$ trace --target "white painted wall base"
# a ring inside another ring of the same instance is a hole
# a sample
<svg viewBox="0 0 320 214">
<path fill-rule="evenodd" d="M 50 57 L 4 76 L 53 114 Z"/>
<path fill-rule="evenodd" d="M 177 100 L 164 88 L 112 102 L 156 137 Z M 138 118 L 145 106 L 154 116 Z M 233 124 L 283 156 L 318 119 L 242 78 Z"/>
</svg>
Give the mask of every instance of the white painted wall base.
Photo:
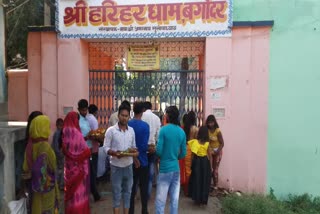
<svg viewBox="0 0 320 214">
<path fill-rule="evenodd" d="M 15 166 L 14 147 L 14 143 L 25 138 L 25 127 L 20 127 L 8 126 L 8 122 L 0 122 L 0 145 L 3 151 L 4 151 L 5 157 L 3 162 L 0 166 L 0 210 L 10 201 L 15 200 Z"/>
</svg>

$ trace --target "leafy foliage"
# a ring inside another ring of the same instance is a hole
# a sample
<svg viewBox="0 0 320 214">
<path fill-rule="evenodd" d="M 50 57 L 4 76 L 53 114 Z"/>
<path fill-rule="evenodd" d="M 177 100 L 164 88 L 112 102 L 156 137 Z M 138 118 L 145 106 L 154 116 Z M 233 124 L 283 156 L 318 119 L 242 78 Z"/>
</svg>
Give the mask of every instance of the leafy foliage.
<svg viewBox="0 0 320 214">
<path fill-rule="evenodd" d="M 319 214 L 320 212 L 320 197 L 316 197 L 314 198 L 310 195 L 308 194 L 298 195 L 291 195 L 291 194 L 287 197 L 289 198 L 285 201 L 284 202 L 288 208 L 296 213 L 303 214 Z"/>
<path fill-rule="evenodd" d="M 272 189 L 271 190 L 269 196 L 257 195 L 247 195 L 239 196 L 235 194 L 232 194 L 226 197 L 222 201 L 223 213 L 226 214 L 274 214 L 278 213 L 285 214 L 316 214 L 320 213 L 320 197 L 313 198 L 310 194 L 296 195 L 289 195 L 286 200 L 283 201 L 277 200 Z"/>
<path fill-rule="evenodd" d="M 287 209 L 283 203 L 279 201 L 271 199 L 271 198 L 260 195 L 246 195 L 240 196 L 233 194 L 232 194 L 223 199 L 222 204 L 222 209 L 224 214 L 281 214 L 294 214 L 294 213 Z"/>
<path fill-rule="evenodd" d="M 135 72 L 117 71 L 116 74 L 115 79 L 117 95 L 120 95 L 120 97 L 124 96 L 125 97 L 135 96 L 140 97 L 145 97 L 146 95 L 155 96 L 159 95 L 157 80 L 155 79 L 156 75 L 156 74 L 151 72 L 148 74 L 144 72 L 138 73 L 140 72 Z M 147 74 L 150 77 L 146 77 Z"/>
<path fill-rule="evenodd" d="M 10 7 L 5 8 L 6 17 L 6 42 L 7 60 L 8 66 L 15 64 L 17 63 L 14 60 L 19 53 L 22 58 L 27 58 L 27 46 L 28 26 L 42 26 L 44 22 L 44 0 L 15 0 L 13 5 L 11 0 L 4 0 L 4 4 L 10 5 Z M 55 14 L 53 4 L 54 6 L 54 0 L 46 0 L 52 8 L 51 11 L 51 24 L 55 23 L 54 22 L 54 16 Z"/>
</svg>

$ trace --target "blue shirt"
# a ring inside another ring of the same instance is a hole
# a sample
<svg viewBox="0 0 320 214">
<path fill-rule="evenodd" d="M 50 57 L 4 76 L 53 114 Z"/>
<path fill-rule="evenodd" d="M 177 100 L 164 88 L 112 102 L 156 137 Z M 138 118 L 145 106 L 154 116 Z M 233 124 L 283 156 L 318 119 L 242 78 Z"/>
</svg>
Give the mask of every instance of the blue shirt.
<svg viewBox="0 0 320 214">
<path fill-rule="evenodd" d="M 171 124 L 169 123 L 161 128 L 160 131 L 156 148 L 156 154 L 159 156 L 160 160 L 160 166 L 159 171 L 162 173 L 175 172 L 180 170 L 179 167 L 178 159 L 184 158 L 186 154 L 186 137 L 185 133 L 181 127 L 177 125 Z"/>
<path fill-rule="evenodd" d="M 53 136 L 53 140 L 51 145 L 55 153 L 57 160 L 61 158 L 63 158 L 63 154 L 60 147 L 60 141 L 59 143 L 61 132 L 62 134 L 62 130 L 61 129 L 57 129 L 54 134 Z"/>
<path fill-rule="evenodd" d="M 148 143 L 149 139 L 150 131 L 149 125 L 145 122 L 141 120 L 133 119 L 131 119 L 128 123 L 129 126 L 132 127 L 135 133 L 136 146 L 137 146 L 139 153 L 138 159 L 139 159 L 141 166 L 143 166 L 143 167 L 148 165 L 148 158 L 147 154 L 148 148 Z"/>
<path fill-rule="evenodd" d="M 86 118 L 79 114 L 80 115 L 79 124 L 83 137 L 86 137 L 91 130 L 88 120 Z M 90 140 L 87 140 L 86 142 L 89 148 L 92 148 L 92 144 Z"/>
</svg>

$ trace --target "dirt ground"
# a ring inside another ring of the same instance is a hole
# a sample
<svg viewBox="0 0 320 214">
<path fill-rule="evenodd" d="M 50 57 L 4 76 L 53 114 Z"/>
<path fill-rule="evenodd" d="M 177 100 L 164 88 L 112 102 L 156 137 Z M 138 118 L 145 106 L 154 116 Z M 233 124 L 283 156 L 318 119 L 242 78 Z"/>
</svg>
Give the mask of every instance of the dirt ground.
<svg viewBox="0 0 320 214">
<path fill-rule="evenodd" d="M 193 213 L 202 214 L 221 214 L 221 205 L 219 199 L 216 197 L 209 197 L 208 205 L 204 207 L 200 207 L 195 205 L 191 199 L 186 197 L 181 193 L 179 203 L 179 213 L 188 214 L 195 214 Z M 98 185 L 98 190 L 100 191 L 101 195 L 105 200 L 94 203 L 92 199 L 90 204 L 91 210 L 91 214 L 99 214 L 112 213 L 112 198 L 111 187 L 110 183 L 106 182 L 100 182 Z M 151 200 L 149 201 L 148 208 L 149 213 L 151 214 L 155 213 L 155 194 L 156 188 L 153 188 Z M 135 213 L 141 213 L 141 203 L 138 195 L 137 194 L 135 208 Z M 165 213 L 169 213 L 169 204 L 167 200 Z M 63 195 L 60 196 L 63 198 Z"/>
</svg>

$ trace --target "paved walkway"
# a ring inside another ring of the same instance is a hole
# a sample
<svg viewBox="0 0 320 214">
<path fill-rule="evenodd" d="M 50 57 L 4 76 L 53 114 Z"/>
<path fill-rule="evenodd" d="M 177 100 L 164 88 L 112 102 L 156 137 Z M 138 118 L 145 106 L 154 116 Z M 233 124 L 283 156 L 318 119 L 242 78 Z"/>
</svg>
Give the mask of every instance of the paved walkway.
<svg viewBox="0 0 320 214">
<path fill-rule="evenodd" d="M 200 214 L 221 214 L 221 205 L 219 199 L 215 197 L 209 197 L 209 201 L 207 207 L 199 207 L 195 205 L 191 199 L 186 197 L 181 194 L 179 204 L 179 213 L 188 214 L 195 214 L 193 213 Z M 112 213 L 112 200 L 111 187 L 110 183 L 103 182 L 98 185 L 98 189 L 102 195 L 106 200 L 94 203 L 91 203 L 91 214 L 101 214 Z M 153 188 L 153 193 L 148 205 L 149 213 L 151 214 L 155 213 L 155 202 L 154 204 L 155 190 L 157 189 Z M 141 213 L 141 203 L 139 199 L 139 194 L 136 198 L 135 213 Z M 168 202 L 167 203 L 166 209 L 165 213 L 169 213 Z"/>
</svg>

